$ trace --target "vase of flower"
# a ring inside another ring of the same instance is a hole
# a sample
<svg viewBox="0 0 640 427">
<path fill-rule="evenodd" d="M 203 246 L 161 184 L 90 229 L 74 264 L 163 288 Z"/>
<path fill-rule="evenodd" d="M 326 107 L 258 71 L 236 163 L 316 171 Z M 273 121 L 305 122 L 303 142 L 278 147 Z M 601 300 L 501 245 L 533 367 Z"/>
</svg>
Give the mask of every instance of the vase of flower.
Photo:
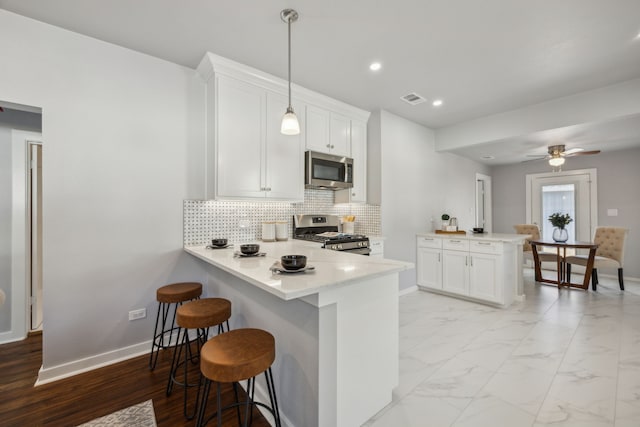
<svg viewBox="0 0 640 427">
<path fill-rule="evenodd" d="M 552 239 L 556 242 L 566 242 L 568 239 L 568 232 L 565 227 L 571 222 L 573 221 L 569 214 L 564 214 L 557 212 L 550 215 L 548 219 L 554 227 L 552 235 Z"/>
</svg>

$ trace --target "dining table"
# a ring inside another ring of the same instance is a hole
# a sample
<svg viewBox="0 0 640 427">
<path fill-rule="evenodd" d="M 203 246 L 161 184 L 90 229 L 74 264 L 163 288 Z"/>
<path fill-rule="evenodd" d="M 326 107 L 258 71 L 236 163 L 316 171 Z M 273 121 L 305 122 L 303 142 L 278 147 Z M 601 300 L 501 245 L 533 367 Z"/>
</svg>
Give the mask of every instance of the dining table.
<svg viewBox="0 0 640 427">
<path fill-rule="evenodd" d="M 585 242 L 569 240 L 564 242 L 558 242 L 551 240 L 538 239 L 528 241 L 531 245 L 534 259 L 535 279 L 537 282 L 550 283 L 555 284 L 559 287 L 573 287 L 587 290 L 592 273 L 595 257 L 596 249 L 598 248 L 598 244 L 591 242 Z M 588 258 L 583 283 L 572 283 L 566 280 L 566 253 L 567 249 L 589 249 Z M 557 280 L 547 279 L 543 278 L 541 272 L 541 262 L 539 258 L 539 247 L 552 247 L 556 249 L 557 257 Z"/>
</svg>

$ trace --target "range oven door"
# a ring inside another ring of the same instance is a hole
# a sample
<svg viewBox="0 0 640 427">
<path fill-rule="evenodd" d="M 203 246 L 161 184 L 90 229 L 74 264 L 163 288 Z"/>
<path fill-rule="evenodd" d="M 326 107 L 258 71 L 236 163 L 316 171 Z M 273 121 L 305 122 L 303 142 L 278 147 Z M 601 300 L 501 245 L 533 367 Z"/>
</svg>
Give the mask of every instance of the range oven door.
<svg viewBox="0 0 640 427">
<path fill-rule="evenodd" d="M 369 256 L 371 251 L 370 248 L 353 248 L 355 249 L 351 249 L 340 251 L 346 253 L 350 253 L 364 255 Z"/>
</svg>

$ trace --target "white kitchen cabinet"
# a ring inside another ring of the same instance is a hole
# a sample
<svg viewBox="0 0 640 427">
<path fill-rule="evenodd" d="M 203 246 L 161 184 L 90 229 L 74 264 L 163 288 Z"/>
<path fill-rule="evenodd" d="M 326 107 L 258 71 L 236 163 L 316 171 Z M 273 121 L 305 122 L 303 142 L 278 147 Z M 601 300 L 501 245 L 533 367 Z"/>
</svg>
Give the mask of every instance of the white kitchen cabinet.
<svg viewBox="0 0 640 427">
<path fill-rule="evenodd" d="M 517 257 L 515 251 L 515 245 L 497 241 L 490 241 L 481 238 L 465 237 L 448 238 L 437 235 L 418 236 L 417 259 L 417 282 L 419 289 L 430 290 L 450 295 L 506 306 L 510 305 L 513 300 L 515 290 Z"/>
<path fill-rule="evenodd" d="M 363 122 L 351 120 L 351 152 L 350 157 L 353 157 L 353 176 L 354 186 L 349 189 L 339 190 L 335 192 L 335 203 L 366 203 L 366 194 L 367 190 L 366 183 L 367 169 L 366 171 L 367 159 L 366 153 L 367 151 L 367 124 Z"/>
<path fill-rule="evenodd" d="M 376 258 L 384 258 L 384 242 L 382 237 L 369 236 L 369 247 L 371 251 L 369 255 Z"/>
<path fill-rule="evenodd" d="M 427 288 L 431 289 L 442 290 L 442 239 L 426 237 L 417 237 L 417 284 L 419 288 Z"/>
<path fill-rule="evenodd" d="M 196 71 L 206 84 L 206 144 L 202 154 L 205 177 L 204 197 L 208 199 L 250 199 L 296 201 L 304 201 L 304 151 L 306 146 L 313 150 L 344 156 L 351 156 L 351 121 L 367 124 L 368 112 L 298 86 L 294 84 L 292 104 L 300 122 L 300 135 L 289 136 L 280 134 L 280 123 L 288 105 L 287 88 L 288 82 L 258 70 L 207 52 Z"/>
<path fill-rule="evenodd" d="M 306 137 L 306 149 L 315 151 L 342 156 L 351 157 L 351 137 L 350 118 L 340 114 L 312 105 L 306 105 L 306 124 L 307 128 Z"/>
<path fill-rule="evenodd" d="M 215 145 L 216 149 L 216 181 L 215 198 L 250 198 L 284 200 L 304 200 L 303 170 L 302 134 L 293 136 L 281 135 L 280 130 L 281 119 L 288 105 L 287 98 L 250 83 L 226 77 L 218 77 L 216 81 L 216 92 L 215 96 L 217 132 Z"/>
</svg>

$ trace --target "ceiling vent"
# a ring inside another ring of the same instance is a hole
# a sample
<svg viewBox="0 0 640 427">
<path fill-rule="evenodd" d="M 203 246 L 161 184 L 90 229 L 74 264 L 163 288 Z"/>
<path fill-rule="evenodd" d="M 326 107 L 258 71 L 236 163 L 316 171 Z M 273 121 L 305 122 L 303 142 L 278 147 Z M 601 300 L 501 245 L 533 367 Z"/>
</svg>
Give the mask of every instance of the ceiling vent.
<svg viewBox="0 0 640 427">
<path fill-rule="evenodd" d="M 415 93 L 410 93 L 406 95 L 401 97 L 401 99 L 411 105 L 417 105 L 426 102 L 426 99 L 420 95 L 414 92 Z"/>
</svg>

